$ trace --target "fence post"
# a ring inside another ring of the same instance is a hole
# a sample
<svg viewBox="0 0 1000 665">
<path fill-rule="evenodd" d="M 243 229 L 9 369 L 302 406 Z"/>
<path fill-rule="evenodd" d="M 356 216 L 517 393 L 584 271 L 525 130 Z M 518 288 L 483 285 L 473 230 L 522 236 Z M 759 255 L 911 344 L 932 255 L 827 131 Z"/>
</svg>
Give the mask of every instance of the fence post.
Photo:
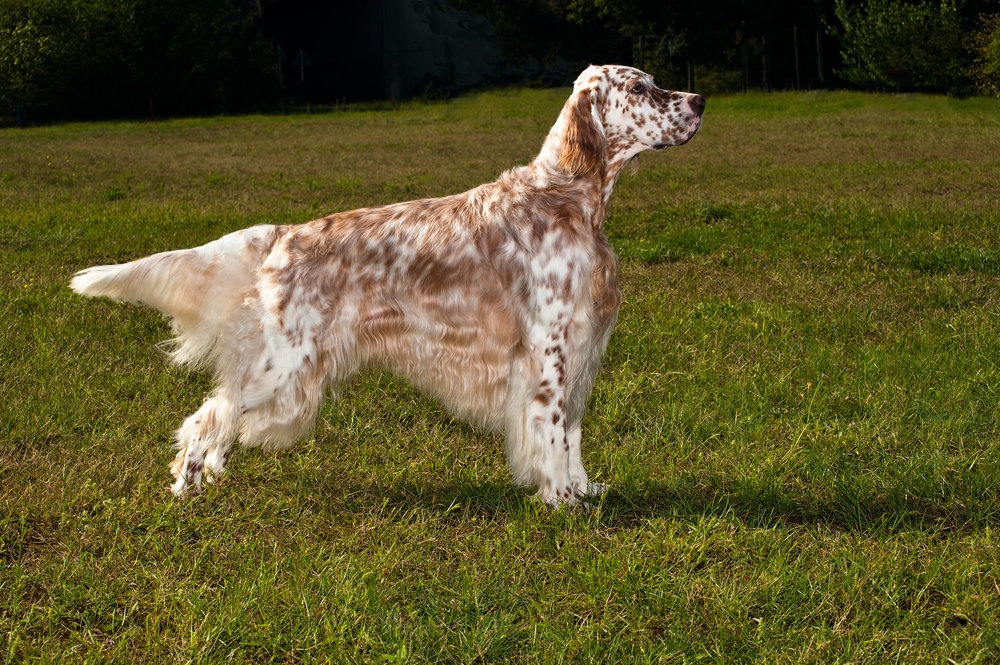
<svg viewBox="0 0 1000 665">
<path fill-rule="evenodd" d="M 688 91 L 694 91 L 695 80 L 694 71 L 694 65 L 692 55 L 690 42 L 694 40 L 688 40 L 686 47 L 687 63 Z"/>
<path fill-rule="evenodd" d="M 794 47 L 795 63 L 795 74 L 796 90 L 802 90 L 801 81 L 800 67 L 799 46 L 799 34 L 798 27 L 794 25 L 793 30 Z"/>
<path fill-rule="evenodd" d="M 749 73 L 748 52 L 746 40 L 745 22 L 740 25 L 739 35 L 741 56 L 742 74 L 742 91 L 745 95 L 749 89 Z"/>
<path fill-rule="evenodd" d="M 824 83 L 823 51 L 822 34 L 821 29 L 817 26 L 816 35 L 817 61 L 818 77 L 820 84 Z"/>
<path fill-rule="evenodd" d="M 761 34 L 762 71 L 762 85 L 764 92 L 769 92 L 768 79 L 768 53 L 766 36 Z"/>
</svg>

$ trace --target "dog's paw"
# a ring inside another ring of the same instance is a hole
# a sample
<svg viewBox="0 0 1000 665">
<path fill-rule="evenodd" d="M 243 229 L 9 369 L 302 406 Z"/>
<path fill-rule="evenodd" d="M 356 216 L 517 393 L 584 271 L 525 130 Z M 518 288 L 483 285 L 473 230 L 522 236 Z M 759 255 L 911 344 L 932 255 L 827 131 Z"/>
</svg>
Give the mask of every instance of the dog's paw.
<svg viewBox="0 0 1000 665">
<path fill-rule="evenodd" d="M 195 465 L 190 465 L 182 472 L 176 472 L 176 465 L 171 464 L 171 470 L 176 478 L 175 482 L 171 485 L 170 489 L 173 494 L 180 498 L 194 496 L 200 493 L 203 474 L 201 466 Z"/>
<path fill-rule="evenodd" d="M 170 487 L 170 492 L 179 498 L 185 498 L 195 496 L 200 492 L 200 484 L 190 484 L 184 476 L 180 476 Z"/>
<path fill-rule="evenodd" d="M 209 454 L 205 461 L 203 471 L 203 482 L 211 484 L 222 480 L 226 473 L 226 468 L 224 464 L 225 460 L 220 456 L 213 454 Z"/>
<path fill-rule="evenodd" d="M 576 498 L 581 499 L 592 499 L 600 497 L 608 490 L 608 484 L 589 482 L 585 479 L 573 479 L 573 491 Z"/>
<path fill-rule="evenodd" d="M 581 493 L 570 487 L 556 492 L 545 493 L 540 490 L 533 497 L 552 510 L 588 514 L 597 513 L 600 509 L 600 503 L 596 500 L 607 489 L 606 485 L 593 483 L 588 485 L 588 493 Z"/>
<path fill-rule="evenodd" d="M 541 489 L 535 494 L 535 498 L 544 504 L 549 508 L 555 510 L 564 507 L 574 507 L 578 502 L 577 494 L 572 487 L 568 485 L 564 487 L 548 487 Z"/>
</svg>

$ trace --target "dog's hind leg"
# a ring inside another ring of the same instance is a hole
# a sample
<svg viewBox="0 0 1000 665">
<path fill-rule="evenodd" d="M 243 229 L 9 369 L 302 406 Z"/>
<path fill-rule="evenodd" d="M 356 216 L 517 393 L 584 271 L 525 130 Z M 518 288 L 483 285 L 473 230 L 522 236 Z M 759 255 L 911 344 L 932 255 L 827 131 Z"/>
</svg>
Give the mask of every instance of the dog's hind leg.
<svg viewBox="0 0 1000 665">
<path fill-rule="evenodd" d="M 204 462 L 203 481 L 209 483 L 213 483 L 219 480 L 225 472 L 225 467 L 235 442 L 235 437 L 228 440 L 228 443 L 222 443 L 210 449 L 205 456 Z"/>
<path fill-rule="evenodd" d="M 321 314 L 311 305 L 298 302 L 290 295 L 286 303 L 281 290 L 264 284 L 259 299 L 248 298 L 218 347 L 215 377 L 219 387 L 195 414 L 188 418 L 177 433 L 178 455 L 171 466 L 176 479 L 172 490 L 181 495 L 190 488 L 199 489 L 202 480 L 210 481 L 221 476 L 233 446 L 238 438 L 243 447 L 286 448 L 312 429 L 327 388 L 349 370 L 350 361 L 343 360 L 354 341 L 350 335 L 343 335 L 339 342 L 343 348 L 333 353 L 319 345 L 319 338 L 311 331 L 328 327 Z M 331 371 L 332 357 L 341 358 L 336 371 Z"/>
<path fill-rule="evenodd" d="M 176 434 L 178 453 L 170 468 L 176 480 L 171 489 L 177 495 L 199 490 L 202 482 L 211 482 L 220 478 L 238 437 L 244 447 L 262 446 L 273 449 L 287 447 L 311 429 L 322 401 L 324 384 L 309 365 L 276 375 L 270 367 L 270 361 L 263 361 L 264 365 L 256 376 L 236 389 L 220 389 L 194 414 L 187 418 Z"/>
<path fill-rule="evenodd" d="M 188 417 L 176 433 L 178 454 L 170 465 L 171 471 L 176 479 L 170 490 L 180 497 L 190 491 L 197 493 L 200 489 L 203 478 L 207 474 L 210 478 L 221 474 L 237 433 L 238 412 L 232 401 L 220 391 L 211 397 L 192 415 Z"/>
</svg>

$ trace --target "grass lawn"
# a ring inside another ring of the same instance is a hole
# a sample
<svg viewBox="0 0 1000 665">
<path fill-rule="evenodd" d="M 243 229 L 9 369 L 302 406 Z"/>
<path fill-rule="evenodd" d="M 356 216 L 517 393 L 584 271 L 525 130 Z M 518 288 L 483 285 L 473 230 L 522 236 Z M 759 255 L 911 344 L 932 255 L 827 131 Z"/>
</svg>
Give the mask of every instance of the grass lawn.
<svg viewBox="0 0 1000 665">
<path fill-rule="evenodd" d="M 623 309 L 585 421 L 584 458 L 592 477 L 613 487 L 592 515 L 549 511 L 510 486 L 500 440 L 456 421 L 405 384 L 383 375 L 362 376 L 322 416 L 315 434 L 288 452 L 234 454 L 225 481 L 184 502 L 168 493 L 171 433 L 211 389 L 205 376 L 171 367 L 156 344 L 170 335 L 159 315 L 147 309 L 79 298 L 66 287 L 76 269 L 202 243 L 252 224 L 301 222 L 337 210 L 462 191 L 534 156 L 568 92 L 498 91 L 393 110 L 128 123 L 71 124 L 0 132 L 0 657 L 8 662 L 873 663 L 996 663 L 1000 657 L 1000 101 L 840 93 L 776 94 L 710 98 L 702 132 L 687 146 L 647 155 L 619 184 L 606 229 L 622 259 Z"/>
</svg>

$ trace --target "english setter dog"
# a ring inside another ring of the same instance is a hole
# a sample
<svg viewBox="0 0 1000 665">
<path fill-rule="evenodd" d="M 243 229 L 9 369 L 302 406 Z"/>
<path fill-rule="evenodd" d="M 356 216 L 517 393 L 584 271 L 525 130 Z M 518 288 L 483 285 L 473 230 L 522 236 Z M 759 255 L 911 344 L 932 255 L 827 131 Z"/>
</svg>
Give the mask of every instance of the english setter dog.
<svg viewBox="0 0 1000 665">
<path fill-rule="evenodd" d="M 649 74 L 625 66 L 592 66 L 583 71 L 534 162 L 502 174 L 497 181 L 456 195 L 338 213 L 300 225 L 263 225 L 235 232 L 200 247 L 161 253 L 120 265 L 93 267 L 75 274 L 70 287 L 79 294 L 150 304 L 170 319 L 175 337 L 173 361 L 212 369 L 217 388 L 177 432 L 172 491 L 181 496 L 220 476 L 237 439 L 243 447 L 285 448 L 312 429 L 324 396 L 364 367 L 391 371 L 438 399 L 456 416 L 504 433 L 507 461 L 516 485 L 537 487 L 537 495 L 547 506 L 575 505 L 605 488 L 589 481 L 581 459 L 581 422 L 621 302 L 617 259 L 602 229 L 611 195 L 624 165 L 640 152 L 684 144 L 698 132 L 705 103 L 700 95 L 658 89 Z"/>
</svg>

